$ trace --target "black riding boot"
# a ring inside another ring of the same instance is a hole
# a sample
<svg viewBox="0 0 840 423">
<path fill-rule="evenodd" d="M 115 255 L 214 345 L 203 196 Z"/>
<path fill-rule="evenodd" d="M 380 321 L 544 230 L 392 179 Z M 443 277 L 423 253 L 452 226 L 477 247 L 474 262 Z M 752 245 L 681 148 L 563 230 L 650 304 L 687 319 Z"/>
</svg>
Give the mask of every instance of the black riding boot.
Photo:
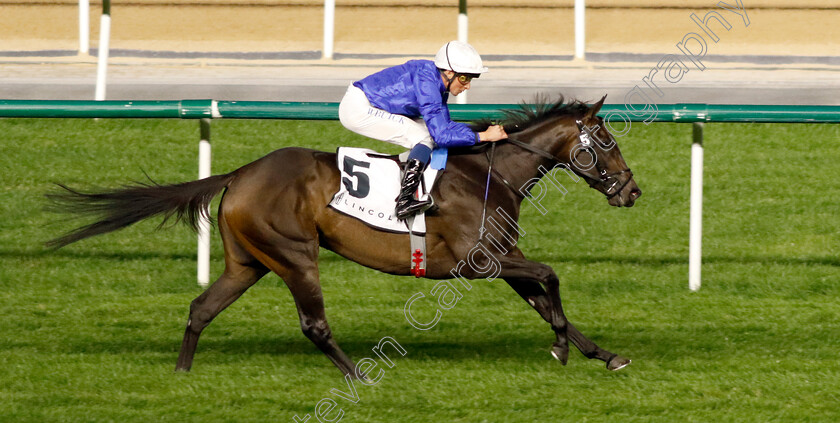
<svg viewBox="0 0 840 423">
<path fill-rule="evenodd" d="M 420 160 L 412 159 L 406 163 L 400 193 L 396 200 L 397 201 L 395 214 L 399 220 L 404 220 L 412 216 L 422 210 L 429 207 L 432 203 L 431 198 L 424 201 L 420 201 L 415 198 L 415 194 L 421 182 L 422 174 L 426 167 Z"/>
</svg>

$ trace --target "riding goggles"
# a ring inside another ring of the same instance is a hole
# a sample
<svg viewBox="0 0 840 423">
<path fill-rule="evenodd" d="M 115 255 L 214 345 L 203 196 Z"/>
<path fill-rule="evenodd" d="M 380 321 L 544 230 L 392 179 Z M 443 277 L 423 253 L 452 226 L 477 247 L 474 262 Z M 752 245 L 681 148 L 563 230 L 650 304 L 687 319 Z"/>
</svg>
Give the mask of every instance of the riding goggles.
<svg viewBox="0 0 840 423">
<path fill-rule="evenodd" d="M 461 74 L 456 74 L 456 78 L 462 85 L 466 85 L 470 83 L 472 79 L 477 78 L 480 76 L 476 74 L 469 74 L 459 73 Z"/>
</svg>

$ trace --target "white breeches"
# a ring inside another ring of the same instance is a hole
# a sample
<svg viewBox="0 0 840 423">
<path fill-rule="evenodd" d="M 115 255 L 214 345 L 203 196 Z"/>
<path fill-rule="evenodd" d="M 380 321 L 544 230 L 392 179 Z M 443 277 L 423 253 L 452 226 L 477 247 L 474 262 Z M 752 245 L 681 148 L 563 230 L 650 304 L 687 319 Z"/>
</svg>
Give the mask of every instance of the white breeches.
<svg viewBox="0 0 840 423">
<path fill-rule="evenodd" d="M 372 106 L 362 90 L 351 84 L 348 89 L 339 106 L 339 119 L 343 126 L 354 132 L 367 137 L 395 144 L 410 149 L 418 143 L 424 144 L 430 148 L 434 148 L 434 143 L 422 118 L 415 120 L 405 116 L 390 113 Z"/>
</svg>

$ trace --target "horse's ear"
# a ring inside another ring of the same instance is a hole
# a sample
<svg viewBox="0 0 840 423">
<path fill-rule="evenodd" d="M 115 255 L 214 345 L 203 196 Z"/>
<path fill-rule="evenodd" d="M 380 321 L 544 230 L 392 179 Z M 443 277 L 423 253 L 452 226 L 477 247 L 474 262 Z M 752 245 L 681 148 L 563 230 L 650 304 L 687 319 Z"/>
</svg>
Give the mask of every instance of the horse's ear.
<svg viewBox="0 0 840 423">
<path fill-rule="evenodd" d="M 587 113 L 587 117 L 590 118 L 594 118 L 598 112 L 599 112 L 603 105 L 607 96 L 608 95 L 604 95 L 601 99 L 601 100 L 594 104 L 595 105 L 590 106 L 589 110 Z"/>
</svg>

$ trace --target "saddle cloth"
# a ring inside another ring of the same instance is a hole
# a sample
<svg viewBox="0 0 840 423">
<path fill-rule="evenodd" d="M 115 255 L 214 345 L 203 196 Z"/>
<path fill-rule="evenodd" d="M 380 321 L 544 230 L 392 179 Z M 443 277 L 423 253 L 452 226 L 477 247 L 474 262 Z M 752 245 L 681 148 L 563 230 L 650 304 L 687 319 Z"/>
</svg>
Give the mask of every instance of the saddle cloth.
<svg viewBox="0 0 840 423">
<path fill-rule="evenodd" d="M 360 220 L 375 229 L 397 233 L 413 233 L 419 235 L 425 234 L 425 220 L 422 214 L 413 219 L 413 224 L 410 229 L 405 221 L 399 221 L 394 214 L 397 196 L 399 195 L 401 183 L 401 169 L 397 161 L 388 156 L 369 149 L 341 147 L 337 150 L 337 165 L 342 177 L 338 191 L 328 205 L 334 209 L 342 213 Z M 424 173 L 425 188 L 430 192 L 437 175 L 445 166 L 447 149 L 434 149 L 432 155 L 432 161 Z M 425 197 L 429 193 L 422 193 Z M 424 189 L 421 183 L 420 190 Z"/>
</svg>

